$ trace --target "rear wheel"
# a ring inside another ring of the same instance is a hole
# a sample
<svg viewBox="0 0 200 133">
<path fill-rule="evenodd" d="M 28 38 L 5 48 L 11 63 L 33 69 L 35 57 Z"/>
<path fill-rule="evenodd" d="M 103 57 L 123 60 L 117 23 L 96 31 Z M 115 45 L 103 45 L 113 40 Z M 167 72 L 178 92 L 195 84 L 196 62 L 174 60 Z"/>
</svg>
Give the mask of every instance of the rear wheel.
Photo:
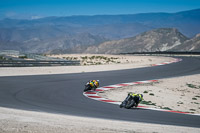
<svg viewBox="0 0 200 133">
<path fill-rule="evenodd" d="M 126 105 L 125 106 L 126 109 L 129 109 L 134 106 L 135 103 L 134 98 L 133 100 L 132 98 L 128 100 Z"/>
</svg>

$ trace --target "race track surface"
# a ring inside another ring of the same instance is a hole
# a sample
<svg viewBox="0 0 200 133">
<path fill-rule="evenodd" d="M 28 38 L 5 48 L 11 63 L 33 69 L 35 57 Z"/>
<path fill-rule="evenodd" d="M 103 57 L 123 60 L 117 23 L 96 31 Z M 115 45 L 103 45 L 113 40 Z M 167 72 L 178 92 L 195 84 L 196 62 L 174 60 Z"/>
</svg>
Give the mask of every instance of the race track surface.
<svg viewBox="0 0 200 133">
<path fill-rule="evenodd" d="M 158 111 L 142 109 L 122 109 L 115 105 L 97 101 L 90 99 L 86 98 L 83 94 L 84 85 L 88 80 L 93 79 L 99 79 L 101 82 L 100 86 L 105 86 L 120 83 L 165 78 L 188 75 L 195 74 L 200 74 L 200 58 L 182 57 L 183 61 L 177 63 L 173 63 L 168 65 L 134 69 L 102 72 L 97 72 L 74 74 L 67 74 L 35 76 L 22 76 L 4 77 L 0 77 L 0 106 L 5 107 L 46 112 L 66 114 L 81 116 L 111 119 L 131 121 L 173 125 L 196 127 L 200 127 L 200 116 L 196 116 L 190 115 L 173 113 Z"/>
</svg>

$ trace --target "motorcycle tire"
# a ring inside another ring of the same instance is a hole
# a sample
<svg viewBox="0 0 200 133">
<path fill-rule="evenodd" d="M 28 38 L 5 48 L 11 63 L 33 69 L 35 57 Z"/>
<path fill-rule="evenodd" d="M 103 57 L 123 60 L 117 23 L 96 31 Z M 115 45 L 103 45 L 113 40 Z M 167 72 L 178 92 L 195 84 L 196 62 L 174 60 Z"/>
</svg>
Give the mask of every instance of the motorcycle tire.
<svg viewBox="0 0 200 133">
<path fill-rule="evenodd" d="M 135 104 L 135 103 L 134 99 L 129 99 L 127 102 L 127 104 L 125 106 L 126 109 L 128 109 L 132 108 Z"/>
<path fill-rule="evenodd" d="M 87 86 L 85 86 L 84 92 L 88 91 L 92 89 L 88 84 Z"/>
</svg>

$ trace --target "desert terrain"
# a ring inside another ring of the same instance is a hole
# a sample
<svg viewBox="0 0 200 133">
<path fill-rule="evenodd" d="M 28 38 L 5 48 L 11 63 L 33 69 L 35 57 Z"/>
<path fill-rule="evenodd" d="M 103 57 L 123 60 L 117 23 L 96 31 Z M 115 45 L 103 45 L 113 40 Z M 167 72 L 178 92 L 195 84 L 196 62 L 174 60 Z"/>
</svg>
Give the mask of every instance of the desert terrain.
<svg viewBox="0 0 200 133">
<path fill-rule="evenodd" d="M 152 83 L 129 86 L 113 89 L 106 91 L 103 92 L 105 93 L 99 93 L 100 96 L 112 100 L 122 102 L 125 98 L 129 92 L 140 93 L 138 94 L 143 94 L 144 98 L 143 103 L 142 101 L 140 105 L 149 107 L 150 108 L 154 108 L 170 110 L 185 112 L 191 113 L 194 114 L 200 114 L 200 83 L 199 78 L 200 80 L 200 74 L 195 75 L 187 76 L 186 76 L 167 79 L 162 79 Z"/>
<path fill-rule="evenodd" d="M 177 126 L 153 124 L 130 122 L 114 120 L 110 120 L 95 118 L 89 118 L 76 116 L 72 116 L 59 114 L 53 114 L 44 112 L 32 111 L 21 110 L 9 108 L 0 107 L 0 132 L 3 133 L 46 133 L 44 132 L 52 133 L 56 133 L 69 132 L 73 133 L 80 132 L 86 133 L 90 132 L 107 133 L 107 132 L 114 133 L 128 132 L 137 133 L 152 133 L 156 132 L 163 133 L 171 132 L 172 133 L 181 132 L 185 133 L 186 132 L 200 133 L 200 129 L 196 128 Z M 184 111 L 194 113 L 199 113 L 200 93 L 199 94 L 200 87 L 200 83 L 199 81 L 200 75 L 192 75 L 190 76 L 180 77 L 169 79 L 162 79 L 155 83 L 151 84 L 146 84 L 121 88 L 114 90 L 110 90 L 100 94 L 104 97 L 115 100 L 120 101 L 124 100 L 128 92 L 135 92 L 144 94 L 144 100 L 153 105 L 146 105 L 155 108 L 169 108 L 175 110 Z M 114 61 L 111 61 L 104 64 L 102 60 L 102 63 L 97 65 L 95 62 L 100 62 L 98 59 L 91 64 L 83 64 L 89 62 L 89 61 L 84 60 L 80 66 L 47 67 L 13 68 L 0 68 L 0 77 L 7 76 L 34 75 L 53 74 L 59 74 L 76 73 L 98 71 L 104 71 L 126 69 L 136 68 L 143 67 L 152 66 L 152 64 L 162 63 L 168 61 L 174 60 L 174 58 L 168 57 L 144 56 L 134 56 L 100 55 L 108 58 L 112 57 Z M 70 56 L 74 58 L 76 55 L 58 55 L 57 58 L 66 58 Z M 87 58 L 98 55 L 77 55 L 77 59 L 82 57 Z M 51 55 L 55 57 L 55 55 Z M 167 93 L 167 95 L 163 94 Z"/>
</svg>

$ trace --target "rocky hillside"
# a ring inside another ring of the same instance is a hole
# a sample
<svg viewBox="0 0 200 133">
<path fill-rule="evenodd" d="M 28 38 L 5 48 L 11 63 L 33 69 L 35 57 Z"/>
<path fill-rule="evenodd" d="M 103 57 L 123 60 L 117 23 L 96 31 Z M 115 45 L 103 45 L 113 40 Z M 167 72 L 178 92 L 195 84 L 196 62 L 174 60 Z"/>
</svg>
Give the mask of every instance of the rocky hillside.
<svg viewBox="0 0 200 133">
<path fill-rule="evenodd" d="M 112 54 L 123 53 L 142 52 L 146 52 L 165 51 L 170 51 L 176 48 L 181 47 L 183 47 L 181 45 L 189 39 L 186 37 L 177 30 L 178 29 L 172 28 L 160 28 L 162 29 L 157 29 L 146 32 L 143 33 L 134 37 L 124 39 L 113 41 L 108 41 L 101 44 L 97 46 L 92 46 L 86 49 L 85 53 L 101 53 Z M 184 44 L 187 45 L 187 43 Z"/>
<path fill-rule="evenodd" d="M 189 40 L 187 40 L 181 45 L 177 46 L 172 49 L 174 51 L 187 51 L 200 52 L 200 34 L 197 34 L 195 37 Z"/>
<path fill-rule="evenodd" d="M 46 31 L 47 33 L 44 33 L 45 31 L 39 32 L 35 31 L 34 32 L 30 31 L 29 34 L 27 33 L 26 32 L 20 35 L 20 34 L 16 37 L 25 37 L 21 39 L 19 38 L 15 38 L 9 39 L 10 37 L 4 38 L 0 38 L 0 50 L 17 50 L 22 52 L 31 53 L 41 53 L 50 51 L 54 50 L 73 49 L 77 47 L 82 47 L 99 44 L 108 40 L 102 37 L 95 35 L 97 36 L 88 33 L 72 34 L 74 35 L 67 34 L 63 34 L 63 35 L 59 33 L 57 34 L 52 31 L 52 33 L 51 33 L 48 31 Z M 10 32 L 11 36 L 15 33 Z M 44 35 L 44 34 L 48 34 L 49 35 Z"/>
<path fill-rule="evenodd" d="M 50 17 L 32 20 L 26 20 L 8 19 L 0 20 L 0 50 L 18 50 L 22 52 L 37 53 L 52 51 L 58 51 L 80 52 L 84 50 L 87 46 L 94 45 L 94 46 L 109 40 L 116 40 L 127 41 L 131 47 L 134 42 L 134 48 L 140 51 L 149 51 L 150 47 L 153 50 L 167 50 L 174 46 L 174 40 L 176 45 L 179 45 L 179 40 L 175 38 L 170 41 L 165 43 L 164 35 L 160 36 L 161 40 L 151 40 L 146 36 L 145 40 L 150 43 L 145 47 L 142 45 L 146 43 L 139 39 L 141 35 L 140 34 L 153 29 L 169 27 L 173 27 L 177 29 L 182 33 L 188 37 L 193 37 L 200 32 L 200 9 L 199 9 L 174 13 L 146 13 L 140 14 L 118 15 L 105 15 L 83 16 L 54 17 Z M 163 47 L 157 47 L 158 43 L 154 47 L 150 45 L 154 42 L 153 41 L 157 42 L 161 41 Z M 137 34 L 137 40 L 133 39 L 135 38 L 124 39 L 125 38 L 136 36 Z M 123 50 L 127 49 L 126 46 L 121 46 Z M 154 38 L 153 34 L 158 35 L 152 31 L 152 38 Z M 180 38 L 181 43 L 185 38 Z M 120 50 L 116 50 L 115 54 Z M 131 43 L 131 40 L 135 41 Z M 110 41 L 105 43 L 111 43 Z M 142 48 L 139 48 L 140 44 Z M 131 50 L 133 50 L 132 46 Z"/>
</svg>

